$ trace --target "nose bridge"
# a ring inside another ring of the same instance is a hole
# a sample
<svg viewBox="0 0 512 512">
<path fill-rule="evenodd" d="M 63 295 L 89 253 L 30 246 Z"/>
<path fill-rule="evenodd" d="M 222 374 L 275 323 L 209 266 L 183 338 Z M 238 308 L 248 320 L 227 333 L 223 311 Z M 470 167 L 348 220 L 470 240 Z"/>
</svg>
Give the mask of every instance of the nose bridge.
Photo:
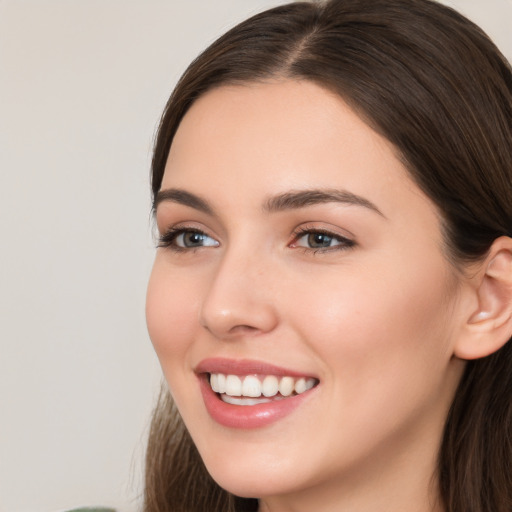
<svg viewBox="0 0 512 512">
<path fill-rule="evenodd" d="M 201 308 L 201 324 L 218 338 L 230 337 L 242 333 L 258 333 L 267 332 L 273 329 L 277 322 L 277 317 L 270 284 L 269 256 L 264 254 L 260 251 L 251 250 L 251 244 L 226 249 L 214 272 Z"/>
</svg>

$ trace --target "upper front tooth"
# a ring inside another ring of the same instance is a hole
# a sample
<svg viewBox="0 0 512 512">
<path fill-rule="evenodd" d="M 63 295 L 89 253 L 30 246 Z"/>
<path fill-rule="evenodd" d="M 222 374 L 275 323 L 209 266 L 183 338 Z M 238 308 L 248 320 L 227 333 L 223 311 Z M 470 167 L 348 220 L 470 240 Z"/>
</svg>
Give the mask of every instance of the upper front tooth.
<svg viewBox="0 0 512 512">
<path fill-rule="evenodd" d="M 262 386 L 260 380 L 255 376 L 248 375 L 250 376 L 246 376 L 243 382 L 242 391 L 243 396 L 250 397 L 261 397 L 261 392 Z"/>
<path fill-rule="evenodd" d="M 262 391 L 264 396 L 267 397 L 275 396 L 278 392 L 279 388 L 279 382 L 276 376 L 270 375 L 264 378 L 262 386 Z"/>
<path fill-rule="evenodd" d="M 284 396 L 289 396 L 293 392 L 295 383 L 293 378 L 291 377 L 282 377 L 279 383 L 279 392 Z"/>
<path fill-rule="evenodd" d="M 242 381 L 238 376 L 234 375 L 227 375 L 226 379 L 225 388 L 225 394 L 232 396 L 242 396 Z"/>
<path fill-rule="evenodd" d="M 222 394 L 226 392 L 226 376 L 223 374 L 217 374 L 217 386 L 218 390 L 217 392 Z"/>
</svg>

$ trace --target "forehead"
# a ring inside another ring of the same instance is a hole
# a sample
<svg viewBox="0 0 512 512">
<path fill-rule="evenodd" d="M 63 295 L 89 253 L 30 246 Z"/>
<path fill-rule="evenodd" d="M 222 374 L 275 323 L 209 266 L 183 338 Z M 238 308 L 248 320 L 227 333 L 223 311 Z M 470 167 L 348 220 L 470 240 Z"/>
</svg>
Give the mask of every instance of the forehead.
<svg viewBox="0 0 512 512">
<path fill-rule="evenodd" d="M 411 179 L 405 168 L 396 156 L 392 145 L 368 126 L 339 96 L 313 83 L 305 81 L 285 81 L 231 86 L 222 86 L 207 93 L 195 102 L 182 120 L 171 147 L 161 188 L 184 188 L 200 195 L 208 195 L 214 199 L 224 197 L 227 190 L 252 197 L 286 192 L 292 189 L 317 188 L 342 188 L 367 198 L 375 204 L 382 203 L 383 209 L 394 210 L 397 194 L 413 205 L 419 198 L 432 210 L 433 206 Z"/>
<path fill-rule="evenodd" d="M 305 81 L 286 81 L 282 82 L 259 83 L 236 86 L 222 86 L 206 93 L 193 104 L 181 122 L 170 149 L 167 168 L 186 160 L 191 161 L 213 157 L 216 161 L 229 160 L 234 162 L 240 160 L 249 163 L 249 158 L 257 162 L 263 159 L 281 167 L 291 160 L 291 154 L 295 152 L 304 163 L 303 167 L 318 163 L 323 149 L 335 145 L 340 152 L 351 147 L 386 153 L 393 157 L 391 145 L 367 126 L 337 95 L 313 83 Z M 345 161 L 349 152 L 345 151 Z"/>
</svg>

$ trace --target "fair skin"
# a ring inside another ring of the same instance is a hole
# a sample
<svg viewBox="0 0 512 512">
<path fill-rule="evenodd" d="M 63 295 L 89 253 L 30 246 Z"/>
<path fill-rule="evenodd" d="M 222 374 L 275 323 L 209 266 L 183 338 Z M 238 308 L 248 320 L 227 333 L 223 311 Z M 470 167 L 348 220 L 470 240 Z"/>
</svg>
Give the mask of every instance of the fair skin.
<svg viewBox="0 0 512 512">
<path fill-rule="evenodd" d="M 455 355 L 467 333 L 468 312 L 478 309 L 474 283 L 454 268 L 445 255 L 438 211 L 410 178 L 388 142 L 367 126 L 340 98 L 309 82 L 276 81 L 270 83 L 220 87 L 199 98 L 184 117 L 171 147 L 155 215 L 160 235 L 176 230 L 158 250 L 148 290 L 147 317 L 149 332 L 175 401 L 209 472 L 222 487 L 239 496 L 259 497 L 261 512 L 375 512 L 441 512 L 436 484 L 436 460 L 444 423 L 465 363 Z M 250 360 L 274 365 L 315 380 L 316 385 L 291 412 L 265 425 L 245 428 L 222 424 L 208 412 L 200 387 L 202 362 L 214 358 L 235 362 Z"/>
</svg>

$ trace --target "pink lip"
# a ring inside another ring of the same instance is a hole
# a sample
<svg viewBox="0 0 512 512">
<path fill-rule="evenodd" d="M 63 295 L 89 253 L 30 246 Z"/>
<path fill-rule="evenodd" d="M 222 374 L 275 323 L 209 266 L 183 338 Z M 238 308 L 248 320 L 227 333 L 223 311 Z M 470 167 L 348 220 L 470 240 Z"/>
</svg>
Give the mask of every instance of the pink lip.
<svg viewBox="0 0 512 512">
<path fill-rule="evenodd" d="M 195 369 L 195 373 L 221 373 L 235 375 L 247 375 L 256 374 L 269 375 L 298 377 L 313 377 L 315 376 L 306 374 L 289 369 L 287 369 L 259 361 L 243 359 L 239 360 L 219 358 L 209 358 L 200 362 Z"/>
<path fill-rule="evenodd" d="M 222 373 L 236 375 L 259 374 L 283 376 L 306 377 L 306 375 L 296 372 L 257 361 L 243 360 L 208 359 L 201 362 L 196 368 L 199 379 L 200 387 L 206 408 L 213 420 L 222 425 L 231 428 L 249 429 L 267 426 L 281 419 L 290 414 L 298 407 L 310 398 L 316 387 L 304 393 L 281 400 L 250 406 L 242 406 L 229 404 L 222 401 L 218 395 L 212 390 L 208 381 L 208 373 Z"/>
</svg>

